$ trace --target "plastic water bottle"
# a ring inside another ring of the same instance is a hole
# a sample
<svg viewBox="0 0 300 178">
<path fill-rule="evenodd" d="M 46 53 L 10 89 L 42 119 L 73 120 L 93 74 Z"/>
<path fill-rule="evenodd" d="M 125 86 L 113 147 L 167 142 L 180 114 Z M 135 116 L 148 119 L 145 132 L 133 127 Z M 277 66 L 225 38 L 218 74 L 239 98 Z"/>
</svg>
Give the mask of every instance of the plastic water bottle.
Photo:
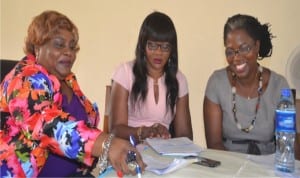
<svg viewBox="0 0 300 178">
<path fill-rule="evenodd" d="M 276 169 L 285 172 L 294 172 L 295 167 L 294 146 L 296 127 L 296 112 L 292 91 L 289 89 L 282 89 L 281 92 L 281 98 L 276 110 L 276 132 L 275 130 L 276 138 L 276 146 L 275 161 L 275 165 Z"/>
</svg>

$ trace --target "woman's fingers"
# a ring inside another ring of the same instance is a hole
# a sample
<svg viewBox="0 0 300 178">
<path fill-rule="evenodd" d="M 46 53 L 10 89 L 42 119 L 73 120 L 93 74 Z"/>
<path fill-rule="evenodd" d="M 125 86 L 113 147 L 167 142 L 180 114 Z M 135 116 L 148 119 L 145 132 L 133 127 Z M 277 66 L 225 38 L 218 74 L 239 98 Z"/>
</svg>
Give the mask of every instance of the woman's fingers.
<svg viewBox="0 0 300 178">
<path fill-rule="evenodd" d="M 168 129 L 164 126 L 162 124 L 156 123 L 151 126 L 153 133 L 155 137 L 168 138 L 170 138 L 170 134 Z"/>
<path fill-rule="evenodd" d="M 146 166 L 144 162 L 143 162 L 140 154 L 128 141 L 118 138 L 115 137 L 112 141 L 112 143 L 109 152 L 109 159 L 111 164 L 116 171 L 122 171 L 124 175 L 125 174 L 129 174 L 136 175 L 136 170 L 133 164 L 129 164 L 127 161 L 128 155 L 129 152 L 133 152 L 131 153 L 135 154 L 136 160 L 133 160 L 132 162 L 139 165 L 142 171 L 144 171 Z"/>
</svg>

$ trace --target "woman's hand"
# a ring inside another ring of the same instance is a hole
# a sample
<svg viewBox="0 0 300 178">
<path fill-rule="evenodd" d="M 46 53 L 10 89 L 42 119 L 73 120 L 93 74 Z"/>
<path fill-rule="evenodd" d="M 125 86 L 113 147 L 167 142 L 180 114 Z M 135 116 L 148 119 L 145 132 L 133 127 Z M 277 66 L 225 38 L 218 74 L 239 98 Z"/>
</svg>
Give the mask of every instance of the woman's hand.
<svg viewBox="0 0 300 178">
<path fill-rule="evenodd" d="M 125 174 L 129 174 L 136 175 L 136 171 L 134 170 L 130 170 L 128 166 L 126 161 L 128 152 L 131 151 L 135 152 L 136 154 L 136 161 L 137 163 L 140 167 L 142 172 L 144 172 L 146 165 L 143 161 L 141 156 L 140 154 L 128 141 L 115 137 L 112 141 L 109 150 L 108 155 L 108 159 L 113 167 L 116 171 L 121 171 Z"/>
<path fill-rule="evenodd" d="M 154 124 L 150 127 L 145 127 L 145 129 L 143 129 L 142 137 L 145 138 L 150 138 L 157 137 L 166 139 L 171 138 L 171 134 L 170 134 L 168 129 L 164 126 L 162 124 L 156 123 Z"/>
</svg>

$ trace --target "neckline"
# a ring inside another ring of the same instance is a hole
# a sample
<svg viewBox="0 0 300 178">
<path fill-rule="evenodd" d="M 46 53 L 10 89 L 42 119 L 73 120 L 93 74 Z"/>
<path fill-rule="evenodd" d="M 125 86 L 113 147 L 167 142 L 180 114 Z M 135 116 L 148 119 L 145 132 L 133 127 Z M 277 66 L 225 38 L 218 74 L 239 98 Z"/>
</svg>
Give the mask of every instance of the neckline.
<svg viewBox="0 0 300 178">
<path fill-rule="evenodd" d="M 258 84 L 257 94 L 258 92 L 257 102 L 255 108 L 255 115 L 251 122 L 251 123 L 248 127 L 242 128 L 241 124 L 238 121 L 238 119 L 236 115 L 237 111 L 236 104 L 237 103 L 236 98 L 236 80 L 237 80 L 236 76 L 232 71 L 232 90 L 231 88 L 232 96 L 232 105 L 233 105 L 232 109 L 234 120 L 238 129 L 246 133 L 249 133 L 254 127 L 257 116 L 258 111 L 260 107 L 260 103 L 261 97 L 263 90 L 263 77 L 262 72 L 263 74 L 263 69 L 258 63 L 258 76 L 257 74 L 259 85 Z"/>
<path fill-rule="evenodd" d="M 158 78 L 157 77 L 157 82 L 155 82 L 155 80 L 152 76 L 148 75 L 147 75 L 150 80 L 152 85 L 159 85 L 164 78 L 165 76 L 165 72 L 163 75 Z"/>
<path fill-rule="evenodd" d="M 266 92 L 267 94 L 270 89 L 270 87 L 269 83 L 273 83 L 272 82 L 274 79 L 274 75 L 273 71 L 270 70 L 268 80 L 267 82 L 268 84 L 263 92 L 262 92 L 261 96 L 262 98 L 265 94 Z M 224 68 L 224 72 L 225 72 L 224 76 L 226 76 L 225 79 L 226 81 L 227 79 L 227 83 L 226 84 L 228 88 L 231 88 L 231 82 L 228 76 L 227 70 L 228 69 Z M 247 98 L 241 95 L 240 96 L 237 92 L 236 96 L 238 96 L 243 99 L 246 100 L 247 100 Z M 254 97 L 249 100 L 255 99 L 258 97 Z M 269 69 L 264 69 L 267 70 Z M 230 90 L 231 92 L 231 89 Z"/>
<path fill-rule="evenodd" d="M 72 93 L 72 97 L 69 103 L 67 95 L 63 94 L 62 95 L 63 99 L 63 103 L 67 105 L 69 105 L 74 102 L 74 98 L 75 100 L 77 96 L 76 96 L 74 92 Z"/>
</svg>

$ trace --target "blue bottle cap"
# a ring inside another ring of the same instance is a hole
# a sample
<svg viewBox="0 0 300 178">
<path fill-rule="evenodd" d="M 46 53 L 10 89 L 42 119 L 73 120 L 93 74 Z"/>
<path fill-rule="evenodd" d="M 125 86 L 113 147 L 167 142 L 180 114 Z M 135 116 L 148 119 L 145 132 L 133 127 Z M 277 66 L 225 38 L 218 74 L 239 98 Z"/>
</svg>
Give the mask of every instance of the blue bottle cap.
<svg viewBox="0 0 300 178">
<path fill-rule="evenodd" d="M 286 97 L 290 97 L 291 93 L 291 90 L 289 88 L 285 88 L 281 90 L 281 95 Z"/>
</svg>

